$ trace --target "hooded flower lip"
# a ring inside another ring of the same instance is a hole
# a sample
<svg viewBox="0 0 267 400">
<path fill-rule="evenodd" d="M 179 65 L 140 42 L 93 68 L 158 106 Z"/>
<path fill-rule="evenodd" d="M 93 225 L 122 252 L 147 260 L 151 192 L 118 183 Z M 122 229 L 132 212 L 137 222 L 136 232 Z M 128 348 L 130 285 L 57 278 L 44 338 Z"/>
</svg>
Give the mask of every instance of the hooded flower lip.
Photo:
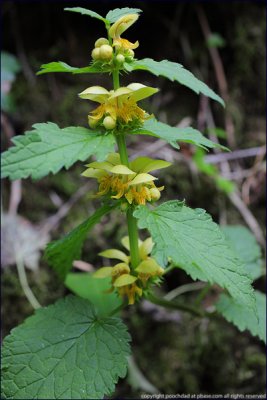
<svg viewBox="0 0 267 400">
<path fill-rule="evenodd" d="M 131 260 L 129 255 L 122 251 L 117 249 L 108 249 L 98 254 L 106 258 L 116 259 L 122 261 L 112 267 L 108 267 L 106 266 L 99 269 L 94 273 L 94 277 L 99 279 L 110 277 L 111 279 L 111 288 L 109 292 L 115 289 L 121 297 L 128 297 L 128 304 L 134 304 L 136 299 L 141 297 L 145 288 L 146 290 L 149 280 L 153 282 L 161 276 L 164 271 L 157 263 L 154 259 L 149 256 L 153 247 L 153 243 L 151 237 L 150 237 L 143 241 L 139 239 L 139 256 L 141 261 L 135 270 L 132 271 L 130 265 Z M 129 237 L 127 236 L 122 238 L 121 243 L 129 252 Z"/>
<path fill-rule="evenodd" d="M 93 128 L 97 125 L 102 123 L 106 129 L 113 129 L 116 127 L 117 121 L 124 125 L 134 121 L 139 123 L 143 123 L 145 119 L 150 117 L 147 113 L 137 105 L 137 102 L 146 98 L 158 92 L 157 88 L 150 87 L 139 83 L 132 83 L 125 87 L 121 87 L 115 91 L 113 90 L 109 91 L 100 86 L 93 86 L 86 89 L 82 92 L 78 94 L 80 98 L 93 101 L 101 104 L 88 115 L 89 125 Z M 109 124 L 106 123 L 106 116 L 113 120 L 113 124 L 109 120 Z"/>
<path fill-rule="evenodd" d="M 119 153 L 110 153 L 105 162 L 93 162 L 86 165 L 88 167 L 82 174 L 83 176 L 97 179 L 99 185 L 99 189 L 96 196 L 100 196 L 109 194 L 111 198 L 118 199 L 124 197 L 129 204 L 146 204 L 146 201 L 158 200 L 160 193 L 165 187 L 156 187 L 154 182 L 157 178 L 149 173 L 153 170 L 165 168 L 172 164 L 163 160 L 155 160 L 148 157 L 139 157 L 129 163 L 129 167 L 121 164 Z"/>
<path fill-rule="evenodd" d="M 111 27 L 109 30 L 109 35 L 113 40 L 113 46 L 118 47 L 116 48 L 128 51 L 127 50 L 131 49 L 131 50 L 136 48 L 139 46 L 139 42 L 137 40 L 134 44 L 130 42 L 126 39 L 121 38 L 121 34 L 127 30 L 132 24 L 136 22 L 140 15 L 136 14 L 129 14 L 124 16 L 123 16 L 116 21 Z"/>
</svg>

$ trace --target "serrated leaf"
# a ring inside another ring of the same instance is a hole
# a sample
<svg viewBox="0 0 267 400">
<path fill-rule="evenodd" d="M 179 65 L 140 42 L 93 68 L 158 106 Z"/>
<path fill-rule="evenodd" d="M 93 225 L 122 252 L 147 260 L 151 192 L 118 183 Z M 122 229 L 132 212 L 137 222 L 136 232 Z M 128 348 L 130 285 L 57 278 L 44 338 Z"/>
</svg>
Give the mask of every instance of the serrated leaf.
<svg viewBox="0 0 267 400">
<path fill-rule="evenodd" d="M 226 320 L 233 323 L 240 331 L 249 330 L 253 336 L 257 336 L 266 343 L 266 295 L 256 290 L 255 293 L 256 305 L 257 313 L 255 314 L 251 309 L 247 309 L 244 305 L 237 304 L 234 299 L 229 296 L 225 294 L 221 294 L 219 299 L 216 305 L 216 310 L 223 315 Z"/>
<path fill-rule="evenodd" d="M 194 280 L 197 279 L 217 284 L 228 291 L 235 300 L 253 310 L 255 307 L 255 300 L 250 278 L 246 273 L 244 266 L 229 246 L 224 236 L 219 227 L 203 209 L 192 209 L 184 205 L 184 202 L 174 201 L 169 201 L 152 210 L 140 205 L 134 215 L 139 220 L 138 224 L 140 228 L 147 228 L 151 234 L 153 242 L 155 243 L 152 254 L 161 265 L 165 265 L 169 256 L 176 266 L 186 271 Z"/>
<path fill-rule="evenodd" d="M 48 73 L 53 73 L 62 72 L 75 74 L 92 73 L 99 73 L 108 72 L 110 71 L 110 67 L 105 66 L 95 63 L 91 65 L 84 67 L 78 68 L 80 67 L 73 67 L 64 62 L 60 61 L 56 61 L 58 62 L 51 62 L 46 64 L 42 64 L 40 68 L 41 68 L 36 74 L 36 75 L 40 75 Z"/>
<path fill-rule="evenodd" d="M 23 324 L 12 330 L 11 334 L 4 339 L 2 350 L 2 387 L 4 398 L 11 399 L 102 399 L 104 395 L 112 392 L 119 377 L 124 377 L 127 370 L 127 357 L 130 353 L 129 344 L 130 337 L 124 324 L 119 318 L 101 318 L 95 314 L 93 307 L 87 300 L 75 297 L 71 295 L 58 301 L 54 304 L 36 311 L 34 315 L 26 319 Z"/>
<path fill-rule="evenodd" d="M 247 272 L 251 277 L 254 281 L 258 278 L 263 275 L 263 262 L 261 256 L 261 249 L 252 233 L 244 226 L 234 225 L 236 226 L 222 226 L 221 228 L 224 233 L 229 244 L 244 263 Z"/>
<path fill-rule="evenodd" d="M 2 154 L 1 163 L 2 177 L 8 177 L 13 180 L 15 179 L 26 178 L 30 176 L 34 179 L 39 179 L 51 173 L 56 174 L 63 166 L 67 169 L 73 165 L 76 161 L 84 161 L 93 154 L 99 159 L 104 159 L 108 153 L 114 151 L 114 139 L 112 135 L 106 135 L 100 132 L 96 132 L 82 127 L 70 127 L 62 129 L 52 122 L 42 123 L 33 125 L 34 131 L 25 132 L 25 135 L 15 136 L 12 140 L 15 145 Z"/>
<path fill-rule="evenodd" d="M 72 266 L 74 260 L 80 260 L 81 256 L 82 246 L 90 230 L 100 221 L 103 216 L 111 211 L 116 205 L 103 205 L 91 216 L 61 239 L 54 241 L 50 242 L 46 247 L 44 256 L 48 263 L 58 274 L 63 281 L 70 270 Z"/>
<path fill-rule="evenodd" d="M 142 127 L 137 129 L 130 133 L 137 134 L 141 134 L 153 136 L 157 137 L 166 141 L 175 148 L 179 148 L 176 142 L 181 142 L 190 143 L 198 146 L 206 150 L 209 148 L 221 148 L 224 150 L 228 150 L 227 148 L 210 140 L 203 136 L 201 132 L 191 127 L 181 128 L 176 127 L 172 127 L 164 123 L 160 122 L 153 118 L 152 118 L 145 121 Z"/>
<path fill-rule="evenodd" d="M 65 282 L 65 286 L 69 289 L 75 294 L 83 298 L 89 300 L 93 304 L 97 311 L 100 316 L 107 316 L 114 310 L 122 304 L 122 299 L 114 292 L 107 292 L 111 287 L 111 278 L 107 278 L 99 279 L 95 278 L 92 273 L 68 273 Z"/>
<path fill-rule="evenodd" d="M 142 12 L 143 11 L 141 9 L 133 8 L 124 7 L 126 8 L 117 8 L 113 10 L 111 10 L 107 13 L 106 18 L 110 23 L 114 23 L 120 18 L 128 14 L 138 14 Z"/>
<path fill-rule="evenodd" d="M 71 8 L 64 8 L 65 11 L 68 11 L 80 13 L 80 14 L 89 16 L 100 20 L 104 22 L 105 24 L 107 21 L 107 20 L 99 14 L 95 12 L 88 9 L 87 9 L 80 7 L 73 7 Z"/>
<path fill-rule="evenodd" d="M 212 90 L 203 82 L 198 79 L 189 71 L 184 68 L 181 64 L 173 62 L 166 60 L 159 61 L 159 62 L 149 58 L 139 60 L 135 60 L 130 63 L 124 63 L 124 67 L 127 71 L 140 70 L 145 70 L 157 76 L 162 76 L 172 81 L 176 81 L 194 91 L 195 93 L 200 94 L 200 93 L 216 101 L 225 106 L 223 99 L 219 96 Z"/>
</svg>

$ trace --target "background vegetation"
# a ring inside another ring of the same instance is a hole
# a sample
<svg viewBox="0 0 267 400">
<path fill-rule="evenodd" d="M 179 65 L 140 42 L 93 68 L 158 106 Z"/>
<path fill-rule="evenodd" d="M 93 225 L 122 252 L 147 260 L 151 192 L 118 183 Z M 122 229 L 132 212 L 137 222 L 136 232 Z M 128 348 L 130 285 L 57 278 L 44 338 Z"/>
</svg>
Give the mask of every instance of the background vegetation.
<svg viewBox="0 0 267 400">
<path fill-rule="evenodd" d="M 186 199 L 188 206 L 205 208 L 218 223 L 249 225 L 259 243 L 263 244 L 265 213 L 265 71 L 266 65 L 265 42 L 266 23 L 264 2 L 199 2 L 131 1 L 131 6 L 143 9 L 143 14 L 128 35 L 131 41 L 139 40 L 141 46 L 135 51 L 138 58 L 151 57 L 157 60 L 168 59 L 183 64 L 227 100 L 227 111 L 203 97 L 198 97 L 183 87 L 139 71 L 122 79 L 125 84 L 136 81 L 161 88 L 161 92 L 143 106 L 160 119 L 174 125 L 185 126 L 189 123 L 208 134 L 216 133 L 224 137 L 219 140 L 232 148 L 232 154 L 214 154 L 205 158 L 215 166 L 221 176 L 234 182 L 237 191 L 231 192 L 227 183 L 221 184 L 195 161 L 194 148 L 185 145 L 179 153 L 160 142 L 145 138 L 146 146 L 139 136 L 130 140 L 130 152 L 164 158 L 175 164 L 159 176 L 160 182 L 166 186 L 162 199 Z M 74 7 L 78 2 L 30 2 L 4 1 L 2 10 L 3 26 L 3 50 L 16 56 L 19 64 L 17 75 L 11 88 L 2 74 L 1 90 L 10 98 L 1 113 L 2 134 L 1 141 L 3 151 L 9 146 L 11 137 L 30 129 L 35 122 L 54 121 L 61 127 L 75 125 L 86 126 L 90 103 L 78 99 L 77 94 L 88 86 L 99 85 L 111 88 L 111 78 L 107 76 L 56 74 L 43 75 L 37 78 L 35 74 L 42 63 L 60 60 L 75 66 L 86 66 L 90 61 L 90 53 L 96 39 L 106 33 L 97 20 L 63 11 L 63 7 Z M 144 302 L 134 308 L 130 308 L 123 313 L 132 334 L 135 361 L 148 380 L 162 393 L 262 393 L 265 386 L 265 357 L 263 344 L 247 332 L 241 333 L 224 321 L 200 320 L 179 312 L 168 312 Z M 66 174 L 66 170 L 37 182 L 27 181 L 12 183 L 4 180 L 2 195 L 3 204 L 2 229 L 3 251 L 2 256 L 3 314 L 2 337 L 33 312 L 25 297 L 17 277 L 14 254 L 17 250 L 24 255 L 30 285 L 42 305 L 50 304 L 67 292 L 54 274 L 38 256 L 49 238 L 57 238 L 83 221 L 96 207 L 96 203 L 89 200 L 88 193 L 94 190 L 94 184 L 80 176 L 84 165 L 76 165 Z M 93 237 L 87 242 L 83 255 L 84 264 L 78 263 L 74 269 L 99 267 L 102 260 L 96 255 L 101 249 L 118 245 L 120 239 L 126 232 L 123 217 L 118 213 L 105 218 L 105 222 L 95 228 Z M 138 387 L 139 379 L 133 378 L 120 383 L 115 397 L 137 397 L 143 390 Z M 162 290 L 167 291 L 191 281 L 182 271 L 176 271 L 169 276 Z M 80 1 L 78 5 L 105 14 L 111 7 L 110 1 Z M 265 276 L 256 281 L 255 288 L 264 291 Z M 113 1 L 112 8 L 130 6 L 127 1 Z M 211 305 L 216 294 L 212 292 L 205 300 L 204 307 Z M 196 296 L 193 291 L 184 295 L 189 301 Z"/>
</svg>

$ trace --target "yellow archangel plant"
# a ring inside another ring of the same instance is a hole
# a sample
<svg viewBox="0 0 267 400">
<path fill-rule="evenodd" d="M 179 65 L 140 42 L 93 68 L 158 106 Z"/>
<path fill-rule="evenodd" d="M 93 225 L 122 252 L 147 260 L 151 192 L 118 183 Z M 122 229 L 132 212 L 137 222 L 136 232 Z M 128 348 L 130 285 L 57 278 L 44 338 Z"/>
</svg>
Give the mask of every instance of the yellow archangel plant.
<svg viewBox="0 0 267 400">
<path fill-rule="evenodd" d="M 177 151 L 180 141 L 206 148 L 224 147 L 213 142 L 196 129 L 171 126 L 159 121 L 139 106 L 139 102 L 157 93 L 158 89 L 135 82 L 120 87 L 120 75 L 137 70 L 143 70 L 179 83 L 222 104 L 223 100 L 206 85 L 179 64 L 166 60 L 158 61 L 148 58 L 136 59 L 134 51 L 139 45 L 138 41 L 131 43 L 121 35 L 138 20 L 139 9 L 122 8 L 109 11 L 105 17 L 93 11 L 78 7 L 68 9 L 100 20 L 106 27 L 107 37 L 100 37 L 95 41 L 90 64 L 82 68 L 72 67 L 60 61 L 42 65 L 40 73 L 67 72 L 74 74 L 101 73 L 111 74 L 113 86 L 106 88 L 99 85 L 88 87 L 79 94 L 79 98 L 97 103 L 97 107 L 88 113 L 88 122 L 90 129 L 78 126 L 62 128 L 51 122 L 35 124 L 32 131 L 14 138 L 14 146 L 2 155 L 2 176 L 17 179 L 30 177 L 37 179 L 71 166 L 77 161 L 84 162 L 92 155 L 96 159 L 88 164 L 81 176 L 97 180 L 98 188 L 93 197 L 101 198 L 102 204 L 96 211 L 63 238 L 49 243 L 45 251 L 45 258 L 58 274 L 66 286 L 78 296 L 69 295 L 54 304 L 39 310 L 4 340 L 3 372 L 4 376 L 3 394 L 5 399 L 103 398 L 114 390 L 114 383 L 126 373 L 129 350 L 127 329 L 117 314 L 128 304 L 133 305 L 145 297 L 148 301 L 164 307 L 186 311 L 199 318 L 220 313 L 242 330 L 246 328 L 264 340 L 266 336 L 262 316 L 265 302 L 260 291 L 255 298 L 250 278 L 251 268 L 245 268 L 218 227 L 204 210 L 189 208 L 184 201 L 171 200 L 156 206 L 164 188 L 158 181 L 156 171 L 170 166 L 169 162 L 144 156 L 128 157 L 126 140 L 130 135 L 136 139 L 146 135 L 164 140 Z M 106 259 L 104 265 L 91 273 L 71 273 L 73 262 L 80 259 L 82 246 L 89 232 L 100 220 L 114 209 L 126 215 L 128 236 L 122 238 L 121 243 L 125 251 L 113 247 L 98 254 Z M 192 303 L 187 296 L 181 301 L 174 298 L 185 291 L 176 288 L 163 297 L 159 297 L 154 286 L 162 283 L 163 276 L 175 268 L 184 271 L 193 278 L 205 282 L 203 289 Z M 219 299 L 215 306 L 202 310 L 199 305 L 212 284 L 219 285 L 226 293 L 215 292 Z M 26 294 L 33 307 L 40 307 L 29 287 Z M 149 232 L 148 236 L 139 238 L 138 227 Z M 23 261 L 18 266 L 19 277 L 22 277 Z"/>
<path fill-rule="evenodd" d="M 112 131 L 117 139 L 119 153 L 110 153 L 104 162 L 94 162 L 87 164 L 87 168 L 82 175 L 89 178 L 94 178 L 98 181 L 99 187 L 96 197 L 102 196 L 120 200 L 122 209 L 128 208 L 128 226 L 130 238 L 128 248 L 132 254 L 132 258 L 115 249 L 100 253 L 106 257 L 108 253 L 113 259 L 115 254 L 122 262 L 112 267 L 102 267 L 94 276 L 99 277 L 111 277 L 112 290 L 116 289 L 119 295 L 128 298 L 129 304 L 134 304 L 136 298 L 140 298 L 150 283 L 155 283 L 155 278 L 163 274 L 163 269 L 148 255 L 152 249 L 152 241 L 150 237 L 143 243 L 138 239 L 136 226 L 132 214 L 135 206 L 144 205 L 148 202 L 158 201 L 165 186 L 155 186 L 156 177 L 150 174 L 151 171 L 168 167 L 170 163 L 163 160 L 156 160 L 146 157 L 139 157 L 129 163 L 123 133 L 127 129 L 141 126 L 150 116 L 147 112 L 138 106 L 138 102 L 158 92 L 158 89 L 134 82 L 124 87 L 119 87 L 119 73 L 115 70 L 113 74 L 114 89 L 110 90 L 100 86 L 92 86 L 79 93 L 80 98 L 100 103 L 98 107 L 88 114 L 88 124 L 92 129 L 101 128 L 108 131 Z M 139 44 L 137 40 L 134 44 L 125 39 L 121 38 L 121 34 L 133 24 L 138 18 L 138 14 L 129 14 L 118 19 L 109 29 L 109 38 L 99 38 L 95 43 L 95 47 L 92 52 L 93 59 L 104 64 L 114 62 L 118 65 L 126 59 L 134 56 L 133 49 L 137 48 Z"/>
</svg>

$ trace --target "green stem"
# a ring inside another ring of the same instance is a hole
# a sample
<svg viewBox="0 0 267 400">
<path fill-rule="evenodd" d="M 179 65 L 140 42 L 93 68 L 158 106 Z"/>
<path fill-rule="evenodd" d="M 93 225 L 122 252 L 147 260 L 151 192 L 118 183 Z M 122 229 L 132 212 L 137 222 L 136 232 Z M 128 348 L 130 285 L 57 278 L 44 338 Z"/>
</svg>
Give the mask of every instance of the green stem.
<svg viewBox="0 0 267 400">
<path fill-rule="evenodd" d="M 137 221 L 133 214 L 134 209 L 132 207 L 127 210 L 127 216 L 128 232 L 130 245 L 130 249 L 131 265 L 135 268 L 139 265 L 139 257 L 138 236 Z M 122 164 L 129 166 L 128 154 L 126 145 L 125 136 L 123 133 L 118 132 L 115 136 Z M 119 70 L 114 69 L 112 74 L 113 78 L 113 82 L 114 90 L 116 90 L 120 87 L 119 74 Z"/>
<path fill-rule="evenodd" d="M 129 166 L 129 163 L 127 151 L 125 139 L 125 135 L 121 133 L 117 133 L 119 134 L 116 134 L 116 140 L 120 156 L 121 160 L 121 161 L 124 165 Z"/>
<path fill-rule="evenodd" d="M 205 311 L 203 311 L 192 306 L 182 303 L 169 301 L 165 299 L 161 298 L 159 298 L 153 294 L 149 294 L 148 296 L 147 294 L 147 299 L 151 302 L 158 305 L 162 306 L 166 308 L 180 310 L 188 312 L 196 316 L 202 317 L 206 316 L 206 315 Z"/>
<path fill-rule="evenodd" d="M 127 211 L 127 216 L 128 232 L 129 236 L 130 248 L 131 263 L 134 269 L 139 265 L 139 255 L 138 236 L 137 221 L 135 217 L 133 215 L 133 210 L 134 209 L 130 208 Z"/>
</svg>

